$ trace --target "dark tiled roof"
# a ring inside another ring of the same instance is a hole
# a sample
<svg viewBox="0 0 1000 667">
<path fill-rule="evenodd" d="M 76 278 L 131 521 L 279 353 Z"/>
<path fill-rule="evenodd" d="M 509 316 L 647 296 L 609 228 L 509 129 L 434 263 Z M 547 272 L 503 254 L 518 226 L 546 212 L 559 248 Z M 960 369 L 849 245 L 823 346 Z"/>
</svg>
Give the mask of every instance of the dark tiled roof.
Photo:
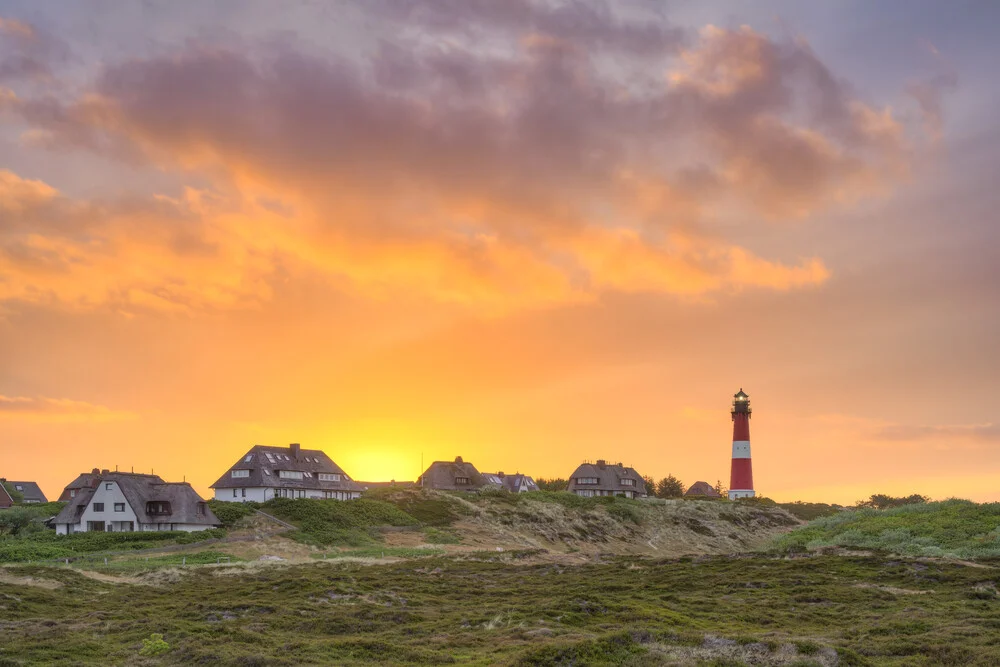
<svg viewBox="0 0 1000 667">
<path fill-rule="evenodd" d="M 11 485 L 23 495 L 25 502 L 34 502 L 45 503 L 49 501 L 36 482 L 30 481 L 8 481 L 7 483 Z"/>
<path fill-rule="evenodd" d="M 78 508 L 87 506 L 100 483 L 109 482 L 116 482 L 140 523 L 178 523 L 211 526 L 222 525 L 206 503 L 203 514 L 198 513 L 198 504 L 205 502 L 188 483 L 170 483 L 155 475 L 113 472 L 99 476 L 97 485 L 79 490 L 76 497 L 69 502 L 54 520 L 56 524 L 77 523 L 79 515 Z M 170 513 L 150 515 L 146 512 L 148 501 L 164 501 L 170 504 Z"/>
<path fill-rule="evenodd" d="M 615 492 L 620 491 L 634 491 L 636 495 L 646 495 L 645 482 L 639 473 L 633 468 L 624 466 L 620 463 L 613 464 L 600 461 L 594 464 L 588 463 L 581 464 L 572 474 L 569 480 L 568 490 L 572 492 L 578 489 L 586 489 Z M 577 478 L 596 478 L 600 481 L 596 484 L 576 484 Z M 634 485 L 624 485 L 620 482 L 624 479 L 634 480 Z"/>
<path fill-rule="evenodd" d="M 480 474 L 473 464 L 463 461 L 461 457 L 457 457 L 454 461 L 437 461 L 431 464 L 417 481 L 417 485 L 428 488 L 446 490 L 471 490 L 493 485 Z M 456 484 L 458 478 L 469 478 L 469 484 Z"/>
<path fill-rule="evenodd" d="M 701 496 L 720 497 L 720 494 L 711 485 L 704 481 L 697 481 L 686 491 L 684 495 L 689 496 Z"/>
<path fill-rule="evenodd" d="M 210 488 L 246 488 L 259 487 L 301 489 L 315 489 L 335 491 L 363 491 L 364 487 L 350 478 L 326 453 L 320 450 L 298 449 L 297 453 L 292 447 L 282 447 L 255 445 L 214 483 Z M 280 471 L 293 471 L 309 474 L 302 479 L 289 479 L 280 477 Z M 320 481 L 318 473 L 337 474 L 341 476 L 340 481 Z M 247 477 L 232 477 L 233 470 L 249 470 Z"/>
</svg>

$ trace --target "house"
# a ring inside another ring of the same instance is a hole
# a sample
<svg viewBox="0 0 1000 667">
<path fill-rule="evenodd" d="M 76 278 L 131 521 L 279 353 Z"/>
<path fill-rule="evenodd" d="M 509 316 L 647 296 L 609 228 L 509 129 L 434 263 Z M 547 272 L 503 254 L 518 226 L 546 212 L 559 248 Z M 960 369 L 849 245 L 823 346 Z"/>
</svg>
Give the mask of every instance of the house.
<svg viewBox="0 0 1000 667">
<path fill-rule="evenodd" d="M 705 481 L 698 481 L 691 486 L 685 493 L 684 496 L 689 497 L 702 497 L 721 498 L 721 496 L 717 490 Z"/>
<path fill-rule="evenodd" d="M 518 473 L 513 475 L 505 475 L 502 471 L 497 473 L 481 473 L 488 486 L 500 489 L 505 489 L 513 493 L 520 493 L 540 490 L 532 477 Z"/>
<path fill-rule="evenodd" d="M 492 486 L 476 468 L 473 464 L 463 461 L 462 456 L 457 456 L 454 461 L 435 461 L 428 468 L 417 480 L 417 486 L 441 490 L 456 490 L 475 491 L 488 486 Z"/>
<path fill-rule="evenodd" d="M 48 501 L 46 497 L 36 482 L 28 481 L 10 481 L 0 478 L 0 485 L 4 484 L 9 485 L 16 491 L 22 494 L 23 498 L 23 503 L 47 503 Z"/>
<path fill-rule="evenodd" d="M 61 502 L 68 502 L 72 500 L 83 490 L 94 487 L 101 476 L 110 473 L 107 469 L 102 470 L 95 468 L 89 473 L 82 473 L 65 487 L 58 499 Z"/>
<path fill-rule="evenodd" d="M 348 500 L 359 498 L 365 487 L 353 480 L 321 450 L 302 449 L 297 442 L 285 447 L 255 445 L 210 487 L 215 490 L 215 500 L 235 502 L 257 501 L 262 502 L 278 497 Z"/>
<path fill-rule="evenodd" d="M 52 522 L 58 535 L 95 531 L 118 532 L 145 531 L 179 531 L 192 532 L 218 527 L 221 523 L 204 501 L 188 483 L 166 482 L 157 475 L 101 471 L 90 487 L 80 489 Z"/>
<path fill-rule="evenodd" d="M 11 507 L 14 503 L 13 499 L 3 485 L 4 484 L 0 484 L 0 509 L 5 509 Z"/>
<path fill-rule="evenodd" d="M 620 463 L 612 464 L 599 459 L 596 463 L 584 463 L 579 466 L 570 477 L 567 490 L 580 496 L 590 497 L 597 496 L 623 496 L 629 498 L 645 497 L 647 493 L 645 483 L 641 475 L 633 468 L 624 466 Z"/>
</svg>

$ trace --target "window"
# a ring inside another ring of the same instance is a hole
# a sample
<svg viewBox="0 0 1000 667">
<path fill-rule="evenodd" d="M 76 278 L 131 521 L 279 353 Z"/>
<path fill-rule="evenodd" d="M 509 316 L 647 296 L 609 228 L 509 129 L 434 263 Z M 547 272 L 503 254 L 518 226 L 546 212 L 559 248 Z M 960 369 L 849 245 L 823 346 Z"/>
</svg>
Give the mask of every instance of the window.
<svg viewBox="0 0 1000 667">
<path fill-rule="evenodd" d="M 112 490 L 113 486 L 113 484 L 109 482 L 110 483 L 105 483 L 105 489 L 108 490 Z"/>
<path fill-rule="evenodd" d="M 623 486 L 635 486 L 635 481 L 634 479 L 626 478 L 622 478 L 624 479 L 620 479 L 620 484 Z"/>
<path fill-rule="evenodd" d="M 198 502 L 196 507 L 196 511 L 197 515 L 201 516 L 205 516 L 205 512 L 206 504 L 202 502 Z"/>
<path fill-rule="evenodd" d="M 233 488 L 233 496 L 234 498 L 238 497 L 238 489 Z"/>
<path fill-rule="evenodd" d="M 325 481 L 340 482 L 340 475 L 332 473 L 319 473 L 318 475 L 320 481 Z"/>
<path fill-rule="evenodd" d="M 271 474 L 269 470 L 265 469 L 263 469 L 263 472 L 264 474 L 269 476 Z"/>
<path fill-rule="evenodd" d="M 248 454 L 245 458 L 244 460 L 245 462 L 249 462 L 253 459 L 253 455 L 252 454 Z"/>
<path fill-rule="evenodd" d="M 93 511 L 96 512 L 103 512 L 104 510 L 104 503 L 94 503 L 93 506 Z"/>
<path fill-rule="evenodd" d="M 303 477 L 303 473 L 299 471 L 295 471 L 281 470 L 279 473 L 279 477 L 283 479 L 294 479 L 301 480 Z"/>
<path fill-rule="evenodd" d="M 244 488 L 242 489 L 241 490 L 241 497 L 245 498 L 246 496 L 246 489 Z"/>
<path fill-rule="evenodd" d="M 22 485 L 15 485 L 15 489 L 18 491 L 22 491 L 24 490 Z"/>
<path fill-rule="evenodd" d="M 114 503 L 114 511 L 117 512 L 125 512 L 125 503 Z"/>
<path fill-rule="evenodd" d="M 73 489 L 71 490 L 70 491 L 70 498 L 75 498 L 77 493 L 78 492 L 74 489 Z"/>
<path fill-rule="evenodd" d="M 244 478 L 249 477 L 250 470 L 246 469 L 231 470 L 231 477 L 236 478 Z"/>
<path fill-rule="evenodd" d="M 591 484 L 595 485 L 599 483 L 599 479 L 595 477 L 582 477 L 576 479 L 577 484 L 583 485 L 587 484 Z"/>
<path fill-rule="evenodd" d="M 146 513 L 152 515 L 162 515 L 171 513 L 170 503 L 165 501 L 150 501 L 146 503 Z"/>
<path fill-rule="evenodd" d="M 455 484 L 458 485 L 468 485 L 470 482 L 470 478 L 466 477 L 456 477 L 455 480 Z"/>
</svg>

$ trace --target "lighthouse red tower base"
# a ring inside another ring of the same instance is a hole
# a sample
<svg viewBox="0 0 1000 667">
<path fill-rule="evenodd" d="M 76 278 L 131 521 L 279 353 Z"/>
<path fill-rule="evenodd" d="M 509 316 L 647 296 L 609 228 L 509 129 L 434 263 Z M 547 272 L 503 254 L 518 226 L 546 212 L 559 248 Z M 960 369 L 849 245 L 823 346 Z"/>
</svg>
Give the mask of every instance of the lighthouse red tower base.
<svg viewBox="0 0 1000 667">
<path fill-rule="evenodd" d="M 755 496 L 753 480 L 749 428 L 749 423 L 752 411 L 749 404 L 749 396 L 741 389 L 734 397 L 732 412 L 733 428 L 733 442 L 730 487 L 728 496 L 730 500 Z"/>
</svg>

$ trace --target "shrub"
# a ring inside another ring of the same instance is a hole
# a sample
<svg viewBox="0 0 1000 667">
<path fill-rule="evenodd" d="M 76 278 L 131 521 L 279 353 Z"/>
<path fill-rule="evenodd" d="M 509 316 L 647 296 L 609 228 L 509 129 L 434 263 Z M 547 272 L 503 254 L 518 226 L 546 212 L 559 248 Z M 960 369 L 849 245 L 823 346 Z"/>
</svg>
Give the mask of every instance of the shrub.
<svg viewBox="0 0 1000 667">
<path fill-rule="evenodd" d="M 248 503 L 228 502 L 210 499 L 208 505 L 212 511 L 225 527 L 231 527 L 240 520 L 248 516 L 252 515 L 259 506 L 259 503 Z"/>
<path fill-rule="evenodd" d="M 143 656 L 157 656 L 170 650 L 170 646 L 164 640 L 162 634 L 154 633 L 147 639 L 142 640 L 143 645 L 139 652 Z"/>
</svg>

